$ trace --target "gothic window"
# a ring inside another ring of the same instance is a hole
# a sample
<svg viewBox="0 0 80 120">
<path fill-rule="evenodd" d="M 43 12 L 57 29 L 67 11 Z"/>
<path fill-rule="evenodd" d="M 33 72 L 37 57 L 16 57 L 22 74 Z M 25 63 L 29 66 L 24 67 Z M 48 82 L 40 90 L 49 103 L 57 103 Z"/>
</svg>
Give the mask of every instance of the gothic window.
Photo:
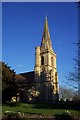
<svg viewBox="0 0 80 120">
<path fill-rule="evenodd" d="M 55 74 L 55 78 L 57 81 L 57 71 Z"/>
<path fill-rule="evenodd" d="M 41 65 L 44 65 L 44 57 L 42 55 L 41 60 Z"/>
<path fill-rule="evenodd" d="M 55 90 L 54 89 L 54 85 L 51 85 L 51 91 Z"/>
<path fill-rule="evenodd" d="M 51 57 L 51 64 L 53 67 L 53 57 Z"/>
</svg>

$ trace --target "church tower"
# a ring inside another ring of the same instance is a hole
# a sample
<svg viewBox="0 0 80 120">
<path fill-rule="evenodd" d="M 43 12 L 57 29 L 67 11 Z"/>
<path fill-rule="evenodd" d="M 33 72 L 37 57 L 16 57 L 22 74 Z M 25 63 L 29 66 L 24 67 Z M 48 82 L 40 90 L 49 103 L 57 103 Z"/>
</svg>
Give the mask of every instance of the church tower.
<svg viewBox="0 0 80 120">
<path fill-rule="evenodd" d="M 58 81 L 58 75 L 56 67 L 56 55 L 53 50 L 52 48 L 52 44 L 49 31 L 48 24 L 48 20 L 46 16 L 45 20 L 44 29 L 42 37 L 41 46 L 37 46 L 35 52 L 36 50 L 35 55 L 35 61 L 34 74 L 35 72 L 34 79 L 36 91 L 38 91 L 39 95 L 38 93 L 37 99 L 38 101 L 48 103 L 50 102 L 51 104 L 53 101 L 57 101 L 58 99 L 59 92 Z"/>
</svg>

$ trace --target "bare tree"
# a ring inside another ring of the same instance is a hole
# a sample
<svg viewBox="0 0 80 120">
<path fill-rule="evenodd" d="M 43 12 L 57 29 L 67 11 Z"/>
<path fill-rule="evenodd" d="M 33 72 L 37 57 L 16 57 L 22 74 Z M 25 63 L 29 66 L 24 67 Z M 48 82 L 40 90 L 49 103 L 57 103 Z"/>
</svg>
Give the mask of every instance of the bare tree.
<svg viewBox="0 0 80 120">
<path fill-rule="evenodd" d="M 73 82 L 74 84 L 75 85 L 71 84 L 70 83 L 71 86 L 78 89 L 78 96 L 80 96 L 80 0 L 78 3 L 78 9 L 77 7 L 78 11 L 78 41 L 79 42 L 75 43 L 77 47 L 77 57 L 74 59 L 76 64 L 75 64 L 74 68 L 74 72 L 69 72 L 68 76 L 67 77 L 68 80 Z M 77 83 L 77 87 L 76 85 Z"/>
<path fill-rule="evenodd" d="M 62 86 L 59 87 L 60 91 L 59 96 L 60 100 L 65 100 L 63 101 L 69 100 L 70 102 L 73 98 L 74 94 L 74 90 L 70 88 Z"/>
</svg>

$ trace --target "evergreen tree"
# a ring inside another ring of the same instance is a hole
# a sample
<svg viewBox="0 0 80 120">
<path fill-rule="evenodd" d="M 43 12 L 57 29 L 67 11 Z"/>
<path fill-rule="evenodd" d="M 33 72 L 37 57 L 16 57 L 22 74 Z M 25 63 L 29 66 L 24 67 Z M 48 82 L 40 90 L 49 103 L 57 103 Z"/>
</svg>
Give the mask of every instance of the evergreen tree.
<svg viewBox="0 0 80 120">
<path fill-rule="evenodd" d="M 11 100 L 12 96 L 16 95 L 16 89 L 17 87 L 15 81 L 15 74 L 14 70 L 10 70 L 12 69 L 6 64 L 4 63 L 6 62 L 2 62 L 2 102 L 9 101 Z"/>
</svg>

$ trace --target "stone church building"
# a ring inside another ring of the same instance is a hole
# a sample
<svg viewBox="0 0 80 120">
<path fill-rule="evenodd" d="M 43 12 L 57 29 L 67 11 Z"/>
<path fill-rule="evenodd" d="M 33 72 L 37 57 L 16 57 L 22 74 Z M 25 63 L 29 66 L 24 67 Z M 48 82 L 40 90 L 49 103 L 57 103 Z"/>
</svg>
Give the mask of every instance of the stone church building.
<svg viewBox="0 0 80 120">
<path fill-rule="evenodd" d="M 19 89 L 18 90 L 19 101 L 30 102 L 38 102 L 49 103 L 53 103 L 54 101 L 58 101 L 59 97 L 59 92 L 58 75 L 56 65 L 56 55 L 53 49 L 52 48 L 52 44 L 50 36 L 48 24 L 48 20 L 46 16 L 45 20 L 44 29 L 41 42 L 41 45 L 36 47 L 35 50 L 35 62 L 34 71 L 25 73 L 23 73 L 16 75 L 16 82 L 18 86 Z"/>
</svg>

